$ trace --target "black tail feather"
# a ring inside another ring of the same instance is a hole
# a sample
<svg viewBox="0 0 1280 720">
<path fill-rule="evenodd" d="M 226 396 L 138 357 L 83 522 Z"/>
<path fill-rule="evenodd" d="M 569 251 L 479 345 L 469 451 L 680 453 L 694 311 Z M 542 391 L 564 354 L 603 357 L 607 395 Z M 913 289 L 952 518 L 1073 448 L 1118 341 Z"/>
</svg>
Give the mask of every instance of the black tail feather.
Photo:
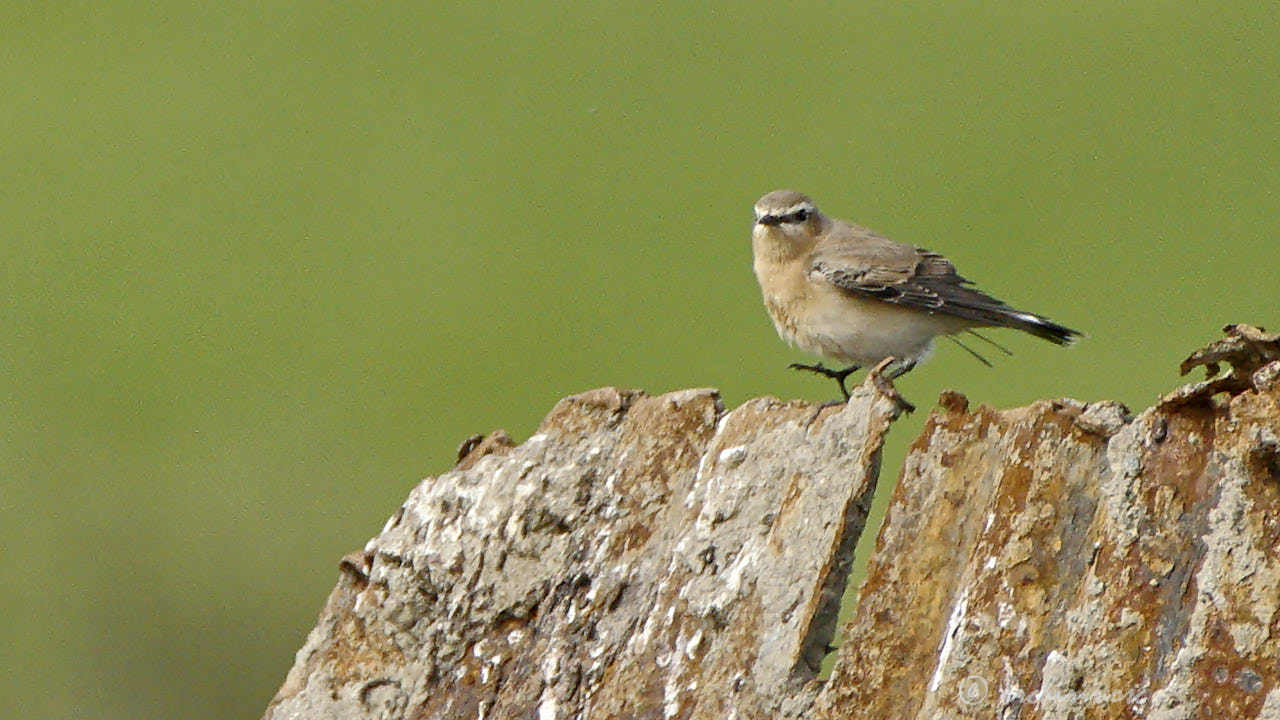
<svg viewBox="0 0 1280 720">
<path fill-rule="evenodd" d="M 1058 345 L 1070 345 L 1083 335 L 1080 332 L 1035 314 L 1018 311 L 1012 311 L 1005 314 L 1006 326 L 1018 329 Z"/>
</svg>

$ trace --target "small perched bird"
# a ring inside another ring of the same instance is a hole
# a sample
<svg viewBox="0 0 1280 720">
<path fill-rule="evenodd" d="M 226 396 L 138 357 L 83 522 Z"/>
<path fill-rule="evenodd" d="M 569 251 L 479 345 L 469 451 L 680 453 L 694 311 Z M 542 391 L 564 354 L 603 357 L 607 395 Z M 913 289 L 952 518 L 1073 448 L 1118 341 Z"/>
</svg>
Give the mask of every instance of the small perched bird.
<svg viewBox="0 0 1280 720">
<path fill-rule="evenodd" d="M 754 270 L 761 287 L 765 305 L 781 338 L 801 349 L 839 363 L 853 364 L 841 370 L 815 365 L 794 364 L 789 367 L 815 372 L 836 380 L 846 401 L 849 397 L 844 380 L 858 368 L 874 366 L 892 357 L 885 370 L 890 380 L 900 376 L 927 357 L 937 336 L 951 336 L 978 328 L 1015 328 L 1060 345 L 1071 344 L 1081 333 L 1038 315 L 1018 310 L 978 290 L 956 272 L 951 262 L 939 254 L 891 240 L 865 228 L 823 215 L 807 196 L 791 190 L 777 190 L 764 195 L 755 205 L 753 236 Z M 988 365 L 984 357 L 961 344 L 969 352 Z M 980 339 L 1008 352 L 979 334 Z"/>
</svg>

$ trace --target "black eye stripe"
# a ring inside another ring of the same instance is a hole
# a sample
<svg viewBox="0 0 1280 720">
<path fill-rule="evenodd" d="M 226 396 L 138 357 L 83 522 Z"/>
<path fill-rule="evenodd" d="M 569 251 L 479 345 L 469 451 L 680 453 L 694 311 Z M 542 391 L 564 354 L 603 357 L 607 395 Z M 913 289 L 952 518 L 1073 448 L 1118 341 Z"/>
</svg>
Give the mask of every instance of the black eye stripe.
<svg viewBox="0 0 1280 720">
<path fill-rule="evenodd" d="M 766 225 L 775 225 L 797 223 L 803 223 L 815 215 L 816 210 L 809 208 L 802 208 L 786 214 L 766 214 L 761 216 L 757 222 Z"/>
</svg>

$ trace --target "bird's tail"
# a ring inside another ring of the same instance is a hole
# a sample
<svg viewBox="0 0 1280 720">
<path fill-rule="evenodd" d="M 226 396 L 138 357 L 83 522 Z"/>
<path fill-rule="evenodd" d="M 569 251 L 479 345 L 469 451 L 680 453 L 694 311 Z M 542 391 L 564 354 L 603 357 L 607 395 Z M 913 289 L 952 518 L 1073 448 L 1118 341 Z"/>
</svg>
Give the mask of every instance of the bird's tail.
<svg viewBox="0 0 1280 720">
<path fill-rule="evenodd" d="M 1008 312 L 1002 314 L 1002 319 L 1007 327 L 1018 329 L 1058 345 L 1070 345 L 1083 335 L 1080 332 L 1035 314 L 1010 309 Z"/>
</svg>

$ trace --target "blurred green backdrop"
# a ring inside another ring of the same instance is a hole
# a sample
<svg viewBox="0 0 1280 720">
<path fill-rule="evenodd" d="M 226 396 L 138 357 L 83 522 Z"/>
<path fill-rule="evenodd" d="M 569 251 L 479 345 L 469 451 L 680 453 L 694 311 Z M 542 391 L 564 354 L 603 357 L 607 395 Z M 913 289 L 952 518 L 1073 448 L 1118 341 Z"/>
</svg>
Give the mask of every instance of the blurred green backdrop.
<svg viewBox="0 0 1280 720">
<path fill-rule="evenodd" d="M 9 565 L 0 611 L 0 716 L 254 718 L 279 686 L 336 576 L 336 560 L 377 532 L 417 479 L 446 470 L 461 439 L 502 426 L 523 440 L 558 397 L 605 384 L 659 391 L 718 386 L 730 407 L 759 394 L 829 400 L 833 385 L 783 368 L 805 358 L 775 338 L 750 271 L 749 227 L 754 199 L 777 186 L 806 190 L 829 212 L 950 255 L 962 271 L 994 294 L 1091 334 L 1069 351 L 1007 332 L 996 336 L 1018 353 L 989 370 L 948 344 L 898 386 L 923 409 L 894 428 L 886 465 L 889 479 L 939 391 L 949 386 L 1001 408 L 1051 396 L 1122 400 L 1139 409 L 1177 383 L 1176 362 L 1230 321 L 1279 325 L 1280 4 L 1052 2 L 1044 3 L 565 3 L 6 2 L 0 5 L 0 540 Z"/>
</svg>

